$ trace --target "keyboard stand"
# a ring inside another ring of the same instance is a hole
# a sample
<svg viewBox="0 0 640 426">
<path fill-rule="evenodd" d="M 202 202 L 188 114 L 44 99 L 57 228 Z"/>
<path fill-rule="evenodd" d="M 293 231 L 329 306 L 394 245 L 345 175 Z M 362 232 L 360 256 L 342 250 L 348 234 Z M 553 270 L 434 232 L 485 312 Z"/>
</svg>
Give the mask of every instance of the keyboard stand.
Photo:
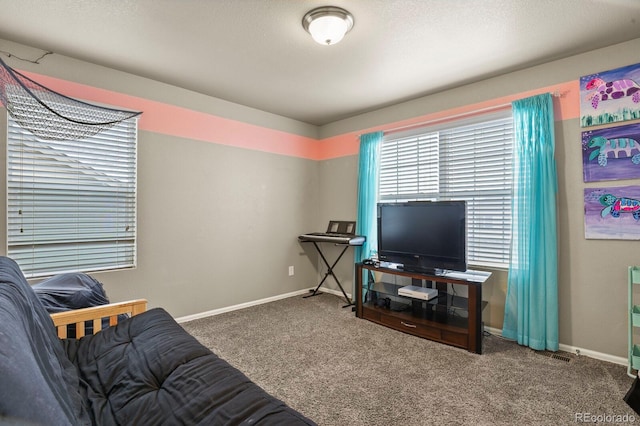
<svg viewBox="0 0 640 426">
<path fill-rule="evenodd" d="M 308 241 L 313 243 L 314 246 L 324 262 L 328 269 L 324 276 L 318 285 L 314 290 L 310 290 L 312 294 L 302 297 L 306 298 L 318 295 L 318 291 L 330 274 L 333 277 L 342 292 L 347 303 L 343 308 L 349 307 L 355 305 L 348 297 L 340 282 L 337 277 L 333 271 L 333 269 L 337 264 L 344 254 L 350 245 L 348 244 L 335 244 L 336 246 L 343 245 L 344 247 L 340 254 L 334 262 L 330 265 L 320 248 L 316 242 L 317 241 Z"/>
</svg>

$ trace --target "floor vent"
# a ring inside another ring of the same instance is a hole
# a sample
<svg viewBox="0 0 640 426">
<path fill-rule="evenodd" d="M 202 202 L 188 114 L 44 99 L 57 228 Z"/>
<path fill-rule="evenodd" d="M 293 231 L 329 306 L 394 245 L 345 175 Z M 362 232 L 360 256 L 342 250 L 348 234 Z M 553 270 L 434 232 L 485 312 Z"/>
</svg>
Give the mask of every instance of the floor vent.
<svg viewBox="0 0 640 426">
<path fill-rule="evenodd" d="M 568 363 L 572 361 L 574 359 L 574 355 L 571 354 L 566 352 L 560 351 L 555 352 L 551 351 L 544 350 L 542 351 L 535 351 L 537 354 L 545 356 L 554 359 L 560 360 Z"/>
</svg>

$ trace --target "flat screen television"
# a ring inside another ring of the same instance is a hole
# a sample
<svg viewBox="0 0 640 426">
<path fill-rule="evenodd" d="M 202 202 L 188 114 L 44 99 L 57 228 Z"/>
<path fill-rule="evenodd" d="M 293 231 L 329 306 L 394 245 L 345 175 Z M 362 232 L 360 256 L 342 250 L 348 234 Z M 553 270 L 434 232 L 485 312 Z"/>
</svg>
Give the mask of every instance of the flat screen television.
<svg viewBox="0 0 640 426">
<path fill-rule="evenodd" d="M 378 256 L 380 261 L 397 264 L 404 270 L 432 273 L 437 269 L 459 271 L 467 271 L 466 250 L 466 201 L 421 201 L 420 202 L 378 203 Z"/>
</svg>

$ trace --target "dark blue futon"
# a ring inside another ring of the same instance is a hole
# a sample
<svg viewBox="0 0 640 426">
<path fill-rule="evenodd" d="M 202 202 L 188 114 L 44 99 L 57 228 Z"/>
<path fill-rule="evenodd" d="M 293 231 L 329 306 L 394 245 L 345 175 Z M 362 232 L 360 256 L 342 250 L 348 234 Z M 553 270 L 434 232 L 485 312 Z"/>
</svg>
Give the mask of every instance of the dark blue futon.
<svg viewBox="0 0 640 426">
<path fill-rule="evenodd" d="M 58 339 L 52 320 L 14 261 L 0 256 L 0 424 L 59 425 L 218 425 L 254 424 L 275 425 L 314 425 L 310 420 L 270 395 L 225 361 L 219 358 L 180 327 L 165 310 L 157 308 L 124 320 L 117 325 L 80 339 Z"/>
</svg>

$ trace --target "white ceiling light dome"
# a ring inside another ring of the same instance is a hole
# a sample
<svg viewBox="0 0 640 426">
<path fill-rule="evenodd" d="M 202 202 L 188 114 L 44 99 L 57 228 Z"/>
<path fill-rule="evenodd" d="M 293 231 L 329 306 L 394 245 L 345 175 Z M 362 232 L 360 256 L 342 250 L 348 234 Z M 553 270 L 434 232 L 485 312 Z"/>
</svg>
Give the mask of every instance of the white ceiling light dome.
<svg viewBox="0 0 640 426">
<path fill-rule="evenodd" d="M 345 34 L 351 30 L 354 24 L 353 16 L 347 11 L 338 7 L 327 6 L 314 9 L 310 11 L 303 17 L 302 24 L 305 30 L 308 31 L 316 42 L 323 45 L 332 45 L 341 41 Z"/>
</svg>

